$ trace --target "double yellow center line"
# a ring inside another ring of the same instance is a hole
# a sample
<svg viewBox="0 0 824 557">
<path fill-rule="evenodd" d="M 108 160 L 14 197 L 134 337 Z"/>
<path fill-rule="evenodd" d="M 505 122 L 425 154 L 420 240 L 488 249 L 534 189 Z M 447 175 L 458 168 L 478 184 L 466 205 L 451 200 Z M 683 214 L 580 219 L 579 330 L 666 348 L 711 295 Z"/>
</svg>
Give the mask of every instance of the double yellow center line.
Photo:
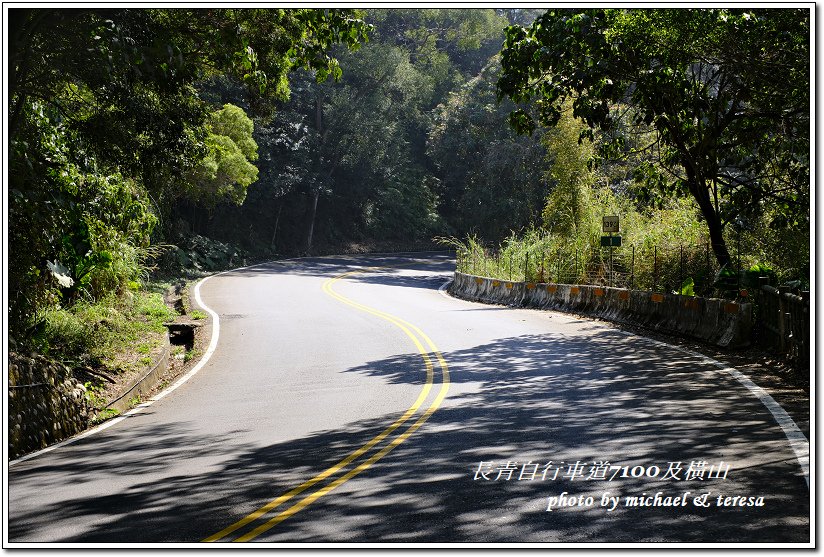
<svg viewBox="0 0 824 557">
<path fill-rule="evenodd" d="M 450 383 L 447 363 L 431 339 L 416 326 L 393 315 L 356 302 L 336 292 L 333 287 L 337 282 L 357 274 L 380 269 L 372 268 L 347 272 L 326 281 L 322 288 L 326 294 L 347 305 L 390 322 L 402 330 L 414 343 L 424 363 L 426 374 L 426 382 L 418 397 L 405 413 L 377 435 L 334 465 L 261 507 L 242 519 L 203 540 L 207 542 L 226 541 L 245 542 L 253 539 L 282 522 L 367 469 L 407 439 L 425 423 L 438 408 L 446 396 Z M 395 436 L 391 437 L 402 426 L 416 415 L 428 397 L 435 381 L 435 364 L 441 370 L 441 386 L 430 406 L 412 423 Z M 316 486 L 320 487 L 287 508 L 277 511 L 281 506 L 295 497 Z M 230 541 L 229 537 L 242 529 L 246 532 Z M 334 478 L 341 470 L 346 472 L 329 482 L 324 481 Z M 253 529 L 246 531 L 247 525 L 254 525 Z M 369 456 L 373 448 L 378 450 Z"/>
</svg>

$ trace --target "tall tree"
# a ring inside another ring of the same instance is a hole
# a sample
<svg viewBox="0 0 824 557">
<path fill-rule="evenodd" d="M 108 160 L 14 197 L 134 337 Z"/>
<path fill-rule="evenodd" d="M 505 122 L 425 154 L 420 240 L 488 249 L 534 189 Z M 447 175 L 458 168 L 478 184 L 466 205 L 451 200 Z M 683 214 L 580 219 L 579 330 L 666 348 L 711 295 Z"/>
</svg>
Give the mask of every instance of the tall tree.
<svg viewBox="0 0 824 557">
<path fill-rule="evenodd" d="M 309 219 L 310 235 L 313 228 L 318 200 L 322 194 L 334 196 L 337 209 L 343 217 L 368 227 L 369 206 L 377 202 L 379 190 L 397 187 L 421 172 L 411 159 L 409 129 L 432 94 L 432 79 L 418 71 L 411 63 L 406 50 L 392 45 L 373 43 L 354 54 L 341 54 L 348 70 L 339 84 L 321 84 L 313 88 L 314 128 L 317 139 L 317 163 L 325 170 L 313 191 Z M 311 235 L 307 240 L 307 250 L 311 248 Z M 420 180 L 419 187 L 425 187 Z M 416 209 L 410 205 L 410 212 Z"/>
<path fill-rule="evenodd" d="M 252 120 L 248 117 L 242 108 L 227 103 L 220 109 L 213 112 L 207 122 L 208 135 L 205 140 L 207 154 L 197 165 L 187 179 L 193 184 L 196 198 L 203 201 L 207 206 L 212 206 L 222 199 L 227 199 L 239 205 L 245 200 L 247 188 L 258 178 L 258 170 L 251 162 L 258 160 L 258 147 L 252 136 L 254 127 Z"/>
<path fill-rule="evenodd" d="M 95 280 L 116 268 L 129 267 L 128 279 L 140 272 L 138 248 L 145 248 L 161 207 L 201 187 L 234 196 L 238 202 L 257 170 L 247 164 L 253 156 L 250 143 L 234 128 L 244 120 L 227 113 L 211 117 L 214 108 L 201 98 L 195 86 L 210 76 L 225 74 L 245 85 L 248 105 L 263 112 L 289 95 L 287 76 L 291 70 L 302 67 L 316 72 L 319 78 L 340 74 L 338 63 L 327 51 L 337 41 L 354 48 L 366 39 L 367 25 L 351 10 L 190 8 L 176 9 L 95 8 L 63 9 L 11 8 L 9 12 L 8 66 L 9 198 L 10 290 L 15 293 L 9 308 L 13 333 L 22 335 L 41 309 L 59 300 L 59 289 L 87 285 L 89 295 L 104 295 L 124 282 Z M 193 188 L 192 177 L 211 165 L 215 173 L 202 172 Z"/>
<path fill-rule="evenodd" d="M 156 195 L 174 195 L 180 188 L 180 179 L 205 153 L 205 122 L 210 108 L 201 101 L 192 85 L 211 75 L 226 74 L 246 85 L 250 106 L 263 110 L 274 101 L 289 98 L 288 73 L 303 66 L 317 73 L 319 79 L 340 75 L 339 64 L 327 51 L 333 42 L 342 42 L 355 49 L 366 39 L 367 25 L 350 10 L 274 9 L 11 9 L 10 22 L 15 31 L 9 42 L 10 139 L 15 142 L 21 122 L 34 99 L 60 114 L 60 119 L 81 134 L 86 145 L 101 160 L 142 177 L 144 184 Z"/>
<path fill-rule="evenodd" d="M 495 83 L 500 72 L 500 61 L 494 57 L 480 74 L 454 93 L 435 111 L 428 139 L 428 154 L 433 164 L 440 212 L 461 234 L 473 232 L 488 241 L 500 241 L 514 230 L 539 225 L 541 210 L 548 190 L 544 175 L 545 150 L 538 136 L 519 136 L 505 124 L 507 114 L 516 107 L 508 102 L 497 105 L 495 97 Z"/>
<path fill-rule="evenodd" d="M 804 227 L 809 218 L 809 74 L 810 10 L 800 8 L 766 9 L 569 9 L 548 11 L 529 27 L 509 26 L 502 54 L 503 73 L 498 83 L 498 96 L 526 105 L 510 115 L 511 124 L 520 132 L 532 132 L 536 119 L 549 126 L 558 121 L 561 101 L 572 97 L 574 114 L 591 126 L 610 133 L 621 119 L 616 106 L 630 107 L 636 124 L 651 125 L 655 132 L 654 144 L 642 148 L 659 154 L 655 173 L 644 173 L 649 185 L 663 186 L 665 193 L 684 193 L 694 198 L 707 225 L 716 258 L 721 266 L 731 262 L 723 233 L 726 224 L 748 213 L 758 214 L 767 206 L 779 209 L 774 224 L 793 223 Z M 606 157 L 621 153 L 626 141 L 617 133 L 604 151 Z"/>
<path fill-rule="evenodd" d="M 585 125 L 571 116 L 571 103 L 567 102 L 556 125 L 544 134 L 543 141 L 551 158 L 548 176 L 554 183 L 543 212 L 544 226 L 551 234 L 566 235 L 575 238 L 594 220 L 592 199 L 593 195 L 592 188 L 597 177 L 590 164 L 594 154 L 594 147 L 591 143 L 578 141 Z"/>
</svg>

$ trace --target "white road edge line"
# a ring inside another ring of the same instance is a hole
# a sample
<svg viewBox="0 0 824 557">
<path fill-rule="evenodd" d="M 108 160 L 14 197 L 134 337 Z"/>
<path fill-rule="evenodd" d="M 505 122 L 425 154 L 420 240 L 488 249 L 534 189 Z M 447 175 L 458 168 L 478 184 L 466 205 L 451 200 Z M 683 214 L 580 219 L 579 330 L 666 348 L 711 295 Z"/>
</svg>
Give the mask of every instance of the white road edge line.
<svg viewBox="0 0 824 557">
<path fill-rule="evenodd" d="M 213 319 L 211 340 L 206 352 L 193 368 L 173 384 L 147 401 L 137 406 L 118 417 L 108 420 L 101 425 L 42 449 L 8 462 L 8 467 L 21 463 L 93 435 L 117 424 L 128 418 L 138 414 L 179 387 L 190 379 L 204 367 L 216 349 L 219 335 L 219 315 L 203 303 L 200 294 L 200 286 L 213 277 L 228 273 L 274 263 L 282 264 L 286 262 L 299 261 L 306 258 L 295 258 L 291 259 L 267 261 L 216 273 L 205 277 L 198 282 L 194 289 L 195 299 L 200 307 L 206 310 Z"/>
<path fill-rule="evenodd" d="M 729 374 L 750 391 L 765 406 L 784 433 L 791 447 L 802 470 L 808 489 L 810 488 L 810 452 L 809 441 L 788 413 L 762 388 L 757 385 L 746 376 L 735 368 L 698 352 L 661 341 L 622 331 L 620 332 L 626 335 L 641 338 L 652 344 L 672 348 L 696 358 L 706 364 L 712 365 Z"/>
<path fill-rule="evenodd" d="M 273 263 L 283 264 L 287 262 L 298 261 L 308 258 L 303 257 L 290 259 L 267 261 L 216 273 L 203 278 L 197 284 L 194 289 L 195 299 L 200 307 L 206 310 L 212 318 L 212 332 L 210 342 L 206 352 L 193 368 L 173 384 L 147 401 L 137 406 L 118 417 L 111 419 L 96 427 L 35 452 L 26 455 L 8 463 L 9 467 L 21 463 L 93 435 L 111 427 L 132 416 L 137 415 L 157 401 L 163 398 L 182 385 L 190 379 L 204 367 L 216 349 L 219 336 L 219 315 L 203 303 L 200 294 L 200 288 L 206 281 L 215 276 Z M 358 265 L 353 268 L 360 268 Z"/>
<path fill-rule="evenodd" d="M 206 352 L 193 368 L 173 384 L 147 401 L 137 406 L 118 417 L 108 420 L 101 425 L 42 449 L 8 462 L 8 467 L 21 463 L 93 435 L 117 424 L 128 418 L 138 414 L 179 387 L 190 379 L 204 367 L 216 349 L 219 335 L 219 315 L 203 303 L 200 294 L 200 286 L 213 277 L 228 273 L 247 269 L 268 264 L 276 263 L 280 264 L 291 261 L 298 261 L 307 258 L 295 258 L 293 259 L 267 261 L 216 273 L 203 278 L 197 284 L 194 289 L 195 298 L 199 306 L 206 310 L 213 319 L 211 340 Z"/>
<path fill-rule="evenodd" d="M 140 413 L 157 401 L 163 398 L 185 383 L 201 370 L 209 360 L 216 349 L 219 336 L 219 315 L 206 305 L 200 295 L 200 288 L 206 281 L 215 276 L 264 264 L 263 263 L 240 268 L 228 270 L 205 277 L 198 282 L 194 289 L 195 299 L 199 306 L 206 310 L 212 318 L 212 329 L 210 343 L 205 353 L 193 368 L 170 386 L 147 401 L 136 406 L 127 412 L 98 426 L 38 451 L 26 455 L 8 463 L 9 467 L 21 463 L 93 435 L 117 424 L 128 418 Z"/>
<path fill-rule="evenodd" d="M 810 488 L 810 446 L 809 441 L 786 411 L 764 390 L 735 368 L 700 353 L 661 341 L 653 339 L 637 334 L 615 329 L 624 335 L 642 339 L 652 344 L 674 349 L 694 357 L 729 374 L 750 391 L 768 410 L 787 438 L 791 447 L 802 470 L 808 489 Z M 461 300 L 447 294 L 446 289 L 452 281 L 451 279 L 439 287 L 439 292 L 445 297 L 455 300 Z"/>
</svg>

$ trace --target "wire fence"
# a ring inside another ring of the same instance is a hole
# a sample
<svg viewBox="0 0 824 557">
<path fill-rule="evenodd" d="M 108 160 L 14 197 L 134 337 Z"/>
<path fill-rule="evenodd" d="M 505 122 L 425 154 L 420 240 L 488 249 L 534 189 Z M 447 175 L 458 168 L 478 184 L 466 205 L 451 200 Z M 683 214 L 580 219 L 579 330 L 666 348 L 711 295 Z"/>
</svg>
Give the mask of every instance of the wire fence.
<svg viewBox="0 0 824 557">
<path fill-rule="evenodd" d="M 500 248 L 476 247 L 457 250 L 457 269 L 462 272 L 510 281 L 547 282 L 566 284 L 590 284 L 651 291 L 672 292 L 708 296 L 722 291 L 736 296 L 748 286 L 742 279 L 742 273 L 733 271 L 726 277 L 718 277 L 719 267 L 708 243 L 700 246 L 642 246 L 628 245 L 597 250 L 582 248 L 531 249 L 515 250 Z"/>
<path fill-rule="evenodd" d="M 651 245 L 631 245 L 598 248 L 566 246 L 549 249 L 542 245 L 512 244 L 489 248 L 475 243 L 468 243 L 456 250 L 457 268 L 459 272 L 507 281 L 610 286 L 635 290 L 743 300 L 754 303 L 754 339 L 780 356 L 798 372 L 804 373 L 810 369 L 810 305 L 808 288 L 803 285 L 775 287 L 777 281 L 775 273 L 770 270 L 748 265 L 754 258 L 742 256 L 741 241 L 732 244 L 732 268 L 720 268 L 710 246 L 708 242 L 700 244 L 667 246 Z"/>
<path fill-rule="evenodd" d="M 789 292 L 785 289 L 762 285 L 758 293 L 756 321 L 759 327 L 758 331 L 764 344 L 780 354 L 798 372 L 808 371 L 810 367 L 810 354 L 811 350 L 810 337 L 811 328 L 810 317 L 810 295 L 808 291 L 804 291 L 797 295 Z"/>
</svg>

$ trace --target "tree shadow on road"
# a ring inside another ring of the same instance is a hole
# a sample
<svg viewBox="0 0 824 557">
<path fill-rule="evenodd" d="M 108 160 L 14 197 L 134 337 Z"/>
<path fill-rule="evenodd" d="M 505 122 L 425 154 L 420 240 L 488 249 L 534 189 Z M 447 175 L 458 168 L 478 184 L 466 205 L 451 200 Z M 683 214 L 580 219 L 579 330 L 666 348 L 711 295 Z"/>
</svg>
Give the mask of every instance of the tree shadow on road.
<svg viewBox="0 0 824 557">
<path fill-rule="evenodd" d="M 291 542 L 771 542 L 809 542 L 809 492 L 782 433 L 764 407 L 728 376 L 686 356 L 632 341 L 618 332 L 600 329 L 580 338 L 553 334 L 508 338 L 467 349 L 444 352 L 451 374 L 450 395 L 420 430 L 367 470 L 259 537 L 256 541 Z M 240 430 L 204 438 L 185 422 L 148 431 L 137 416 L 132 427 L 112 428 L 104 437 L 80 441 L 53 465 L 62 472 L 61 481 L 90 483 L 86 496 L 55 502 L 43 511 L 17 512 L 11 499 L 10 541 L 29 540 L 40 522 L 98 515 L 100 521 L 59 541 L 108 542 L 195 541 L 211 535 L 328 467 L 371 438 L 399 416 L 391 415 L 267 446 L 244 446 Z M 600 497 L 607 491 L 614 496 L 699 493 L 734 495 L 765 496 L 765 507 L 694 507 L 691 499 L 686 507 L 620 507 L 611 513 L 600 506 Z M 420 383 L 421 357 L 415 353 L 373 361 L 345 372 L 378 376 L 392 383 Z M 659 466 L 657 477 L 618 477 L 611 480 L 585 479 L 596 460 L 627 468 Z M 685 480 L 687 468 L 692 461 L 731 465 L 726 478 Z M 125 475 L 140 476 L 133 485 L 112 493 L 94 493 L 92 479 Z M 561 508 L 547 512 L 547 497 L 563 494 L 593 496 L 594 506 Z M 12 487 L 38 483 L 46 466 L 35 462 L 14 472 Z M 670 462 L 682 462 L 681 480 L 663 479 Z M 163 477 L 173 464 L 187 463 L 185 473 Z M 566 478 L 577 461 L 585 477 Z M 538 476 L 529 477 L 534 464 Z M 507 478 L 506 467 L 516 470 Z"/>
<path fill-rule="evenodd" d="M 444 252 L 428 252 L 426 253 L 398 254 L 373 254 L 336 256 L 279 260 L 258 264 L 248 267 L 227 271 L 223 274 L 229 276 L 251 278 L 276 274 L 333 278 L 340 274 L 359 269 L 366 271 L 371 275 L 400 277 L 402 270 L 423 271 L 436 275 L 455 272 L 455 255 Z M 351 280 L 362 280 L 363 275 L 358 274 L 347 278 Z M 405 285 L 421 287 L 417 284 L 410 282 Z"/>
</svg>

